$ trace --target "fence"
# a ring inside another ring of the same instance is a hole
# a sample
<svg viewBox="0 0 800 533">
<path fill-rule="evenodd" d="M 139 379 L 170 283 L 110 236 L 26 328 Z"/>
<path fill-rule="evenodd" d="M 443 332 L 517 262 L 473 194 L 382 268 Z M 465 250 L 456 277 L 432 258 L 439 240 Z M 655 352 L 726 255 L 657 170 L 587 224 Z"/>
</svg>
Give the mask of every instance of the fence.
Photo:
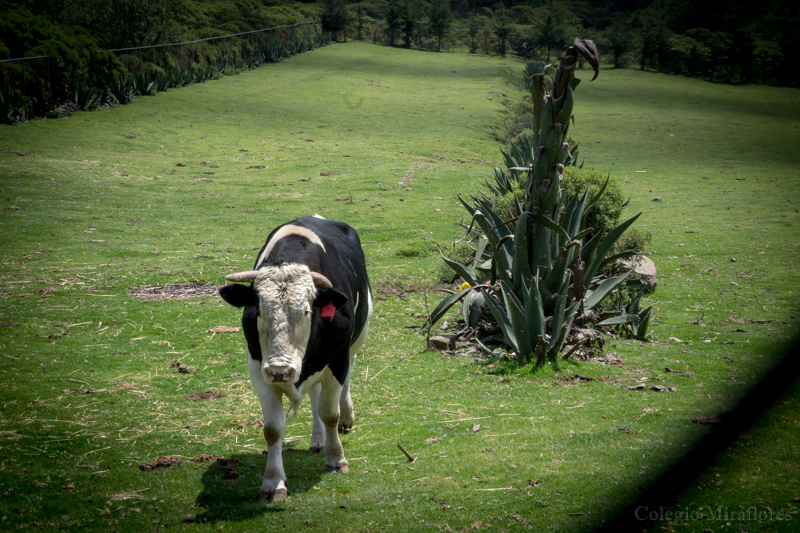
<svg viewBox="0 0 800 533">
<path fill-rule="evenodd" d="M 229 66 L 236 68 L 245 68 L 278 60 L 283 57 L 320 46 L 323 34 L 320 20 L 254 30 L 184 42 L 112 49 L 107 51 L 117 56 L 128 72 L 129 81 L 142 72 L 151 72 L 149 82 L 156 83 L 158 75 L 168 71 L 191 71 L 203 66 L 209 67 L 205 72 L 193 77 L 182 77 L 190 82 L 206 80 L 213 74 L 212 70 L 223 71 Z M 55 81 L 66 82 L 65 74 L 52 67 L 54 56 L 32 56 L 0 60 L 0 122 L 7 121 L 7 113 L 16 107 L 18 114 L 26 115 L 37 114 L 54 105 L 55 95 L 61 88 L 53 86 Z M 84 103 L 95 90 L 98 80 L 96 72 L 90 72 L 87 80 L 69 80 L 72 103 L 83 109 L 82 102 L 74 101 L 82 94 Z M 175 85 L 161 83 L 151 86 L 152 91 L 141 94 L 150 94 Z M 88 85 L 88 90 L 79 89 L 78 84 Z"/>
</svg>

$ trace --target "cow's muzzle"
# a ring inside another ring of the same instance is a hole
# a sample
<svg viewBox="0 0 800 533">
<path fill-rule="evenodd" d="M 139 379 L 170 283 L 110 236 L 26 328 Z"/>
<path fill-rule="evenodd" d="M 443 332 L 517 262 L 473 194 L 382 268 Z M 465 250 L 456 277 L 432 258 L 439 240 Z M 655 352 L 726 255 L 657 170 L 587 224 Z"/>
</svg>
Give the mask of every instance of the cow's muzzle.
<svg viewBox="0 0 800 533">
<path fill-rule="evenodd" d="M 294 369 L 292 368 L 281 370 L 276 369 L 271 371 L 269 368 L 264 368 L 264 373 L 267 381 L 272 382 L 292 382 L 294 377 L 295 373 Z"/>
</svg>

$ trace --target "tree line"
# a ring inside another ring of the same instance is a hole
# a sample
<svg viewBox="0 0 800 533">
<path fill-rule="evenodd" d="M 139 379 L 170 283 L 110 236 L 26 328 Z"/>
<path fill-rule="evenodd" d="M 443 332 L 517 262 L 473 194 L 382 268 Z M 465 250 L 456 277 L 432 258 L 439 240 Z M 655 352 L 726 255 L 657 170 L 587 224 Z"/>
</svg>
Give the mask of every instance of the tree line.
<svg viewBox="0 0 800 533">
<path fill-rule="evenodd" d="M 322 18 L 326 28 L 337 33 L 340 39 L 367 39 L 392 45 L 438 50 L 450 48 L 456 39 L 452 28 L 467 30 L 457 34 L 459 43 L 466 41 L 471 52 L 512 54 L 551 61 L 577 37 L 593 39 L 615 67 L 633 66 L 735 83 L 758 82 L 797 86 L 800 78 L 797 52 L 800 41 L 800 2 L 789 0 L 595 0 L 358 0 L 33 0 L 0 0 L 0 59 L 37 55 L 57 55 L 74 70 L 85 69 L 90 62 L 109 62 L 110 76 L 117 67 L 101 50 L 190 40 Z"/>
</svg>

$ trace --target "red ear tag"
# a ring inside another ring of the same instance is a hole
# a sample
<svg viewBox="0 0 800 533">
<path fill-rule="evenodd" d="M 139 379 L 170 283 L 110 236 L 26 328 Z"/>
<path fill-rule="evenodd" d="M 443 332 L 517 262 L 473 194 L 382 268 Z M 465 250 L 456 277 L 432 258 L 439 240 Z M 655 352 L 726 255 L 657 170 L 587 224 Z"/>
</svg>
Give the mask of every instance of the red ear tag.
<svg viewBox="0 0 800 533">
<path fill-rule="evenodd" d="M 332 321 L 335 314 L 336 308 L 331 301 L 323 307 L 321 311 L 321 317 L 328 317 Z"/>
</svg>

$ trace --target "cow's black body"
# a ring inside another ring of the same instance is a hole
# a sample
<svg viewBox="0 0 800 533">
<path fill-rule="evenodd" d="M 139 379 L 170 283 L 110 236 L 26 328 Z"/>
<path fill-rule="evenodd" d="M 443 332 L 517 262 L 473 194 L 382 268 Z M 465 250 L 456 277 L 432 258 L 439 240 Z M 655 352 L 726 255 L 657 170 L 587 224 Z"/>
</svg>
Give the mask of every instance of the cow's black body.
<svg viewBox="0 0 800 533">
<path fill-rule="evenodd" d="M 235 307 L 244 308 L 242 324 L 249 351 L 248 366 L 252 383 L 259 397 L 264 418 L 264 434 L 268 447 L 268 460 L 261 488 L 261 501 L 270 502 L 285 498 L 288 490 L 282 459 L 282 448 L 286 425 L 283 397 L 288 396 L 292 412 L 296 413 L 306 393 L 311 399 L 313 419 L 310 452 L 315 453 L 325 452 L 325 472 L 348 472 L 349 468 L 338 433 L 348 433 L 354 422 L 353 406 L 350 392 L 350 375 L 358 351 L 366 339 L 372 303 L 364 256 L 357 233 L 349 225 L 315 216 L 299 218 L 272 230 L 259 254 L 254 270 L 226 276 L 232 283 L 219 289 L 221 297 Z M 337 308 L 332 317 L 321 316 L 330 302 Z"/>
<path fill-rule="evenodd" d="M 368 318 L 369 285 L 364 256 L 358 235 L 352 227 L 344 223 L 311 216 L 296 219 L 274 229 L 267 238 L 259 253 L 254 269 L 285 263 L 301 263 L 331 280 L 334 289 L 320 289 L 312 319 L 311 335 L 304 359 L 300 377 L 295 386 L 299 388 L 304 380 L 328 366 L 340 384 L 345 382 L 349 366 L 349 349 L 361 333 Z M 242 324 L 251 357 L 260 361 L 262 356 L 256 324 L 258 306 L 246 306 L 243 313 Z M 261 259 L 263 253 L 273 236 L 286 224 L 307 228 L 317 235 L 324 245 L 325 250 L 301 235 L 289 235 L 278 240 L 268 256 Z M 341 307 L 337 307 L 333 320 L 320 317 L 320 308 L 332 300 L 336 303 L 342 299 L 337 293 L 346 296 L 346 301 Z"/>
</svg>

